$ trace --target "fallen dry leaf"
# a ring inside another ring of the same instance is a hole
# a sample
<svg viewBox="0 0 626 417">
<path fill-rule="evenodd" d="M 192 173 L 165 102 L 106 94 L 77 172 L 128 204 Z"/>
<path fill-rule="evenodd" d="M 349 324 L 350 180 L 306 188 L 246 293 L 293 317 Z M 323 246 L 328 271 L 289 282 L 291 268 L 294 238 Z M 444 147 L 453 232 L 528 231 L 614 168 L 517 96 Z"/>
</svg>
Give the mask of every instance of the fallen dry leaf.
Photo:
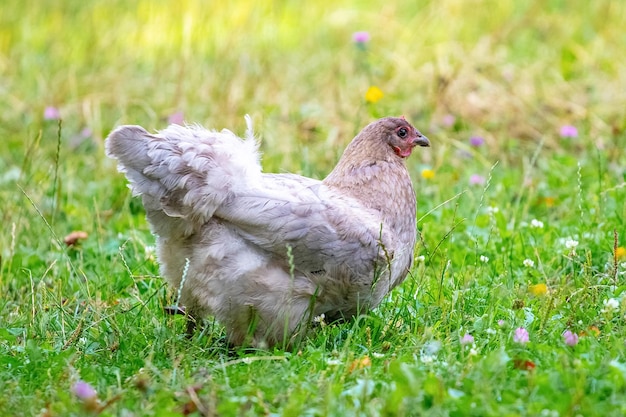
<svg viewBox="0 0 626 417">
<path fill-rule="evenodd" d="M 79 240 L 85 239 L 89 236 L 86 232 L 82 231 L 74 231 L 64 237 L 64 243 L 68 246 L 72 246 L 78 243 Z"/>
</svg>

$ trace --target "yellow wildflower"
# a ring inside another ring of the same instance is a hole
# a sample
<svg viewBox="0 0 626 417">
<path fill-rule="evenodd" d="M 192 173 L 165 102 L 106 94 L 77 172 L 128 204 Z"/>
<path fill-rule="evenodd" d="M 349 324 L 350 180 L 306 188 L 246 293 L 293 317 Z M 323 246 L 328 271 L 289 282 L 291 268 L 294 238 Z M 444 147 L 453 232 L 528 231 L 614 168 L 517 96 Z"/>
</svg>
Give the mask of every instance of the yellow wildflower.
<svg viewBox="0 0 626 417">
<path fill-rule="evenodd" d="M 365 98 L 366 102 L 374 104 L 384 97 L 384 93 L 383 92 L 379 87 L 375 86 L 374 86 L 369 87 L 369 88 L 365 94 Z"/>
<path fill-rule="evenodd" d="M 619 247 L 617 247 L 615 251 L 615 257 L 619 259 L 626 259 L 626 248 L 621 246 Z"/>
<path fill-rule="evenodd" d="M 421 173 L 422 178 L 427 179 L 433 179 L 435 175 L 435 172 L 431 169 L 426 168 L 422 170 Z"/>
<path fill-rule="evenodd" d="M 544 283 L 538 283 L 540 284 L 531 285 L 529 286 L 529 290 L 533 295 L 537 296 L 541 296 L 546 294 L 548 289 L 546 284 Z"/>
<path fill-rule="evenodd" d="M 357 359 L 356 359 L 350 364 L 349 368 L 349 372 L 352 372 L 356 370 L 366 368 L 371 366 L 371 359 L 367 355 L 361 358 Z"/>
</svg>

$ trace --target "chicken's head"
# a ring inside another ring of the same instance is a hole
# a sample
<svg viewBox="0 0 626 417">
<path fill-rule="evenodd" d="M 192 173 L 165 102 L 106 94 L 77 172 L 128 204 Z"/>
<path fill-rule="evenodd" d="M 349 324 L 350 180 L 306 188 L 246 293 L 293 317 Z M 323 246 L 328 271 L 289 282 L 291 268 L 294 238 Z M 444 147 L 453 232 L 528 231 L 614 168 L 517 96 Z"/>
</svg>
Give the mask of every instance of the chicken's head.
<svg viewBox="0 0 626 417">
<path fill-rule="evenodd" d="M 409 156 L 415 146 L 419 146 L 426 147 L 430 146 L 429 140 L 420 132 L 402 117 L 402 118 L 389 117 L 379 120 L 386 134 L 387 142 L 391 147 L 396 155 L 405 158 Z"/>
</svg>

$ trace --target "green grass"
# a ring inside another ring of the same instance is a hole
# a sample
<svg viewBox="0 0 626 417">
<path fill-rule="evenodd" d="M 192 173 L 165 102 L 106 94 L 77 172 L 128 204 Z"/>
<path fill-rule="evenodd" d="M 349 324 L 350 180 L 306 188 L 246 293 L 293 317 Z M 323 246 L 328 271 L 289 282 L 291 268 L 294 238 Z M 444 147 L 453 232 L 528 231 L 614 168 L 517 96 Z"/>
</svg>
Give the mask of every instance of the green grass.
<svg viewBox="0 0 626 417">
<path fill-rule="evenodd" d="M 0 293 L 0 416 L 131 415 L 332 415 L 617 416 L 626 414 L 626 147 L 626 3 L 615 1 L 445 1 L 354 2 L 339 0 L 326 7 L 315 2 L 199 2 L 70 0 L 62 2 L 8 2 L 0 15 Z M 138 200 L 132 198 L 113 162 L 104 158 L 103 139 L 114 126 L 125 123 L 160 129 L 175 111 L 183 111 L 187 121 L 244 133 L 244 113 L 253 116 L 262 145 L 265 170 L 297 172 L 320 178 L 330 171 L 347 142 L 368 122 L 379 116 L 403 114 L 432 140 L 432 148 L 417 151 L 407 162 L 418 194 L 420 239 L 416 252 L 419 260 L 407 280 L 372 313 L 342 325 L 325 325 L 293 351 L 227 351 L 223 329 L 209 319 L 191 341 L 184 338 L 184 318 L 166 316 L 162 309 L 176 297 L 165 286 L 150 248 L 154 243 Z M 71 392 L 78 379 L 95 387 L 102 410 L 93 411 Z M 366 29 L 373 36 L 365 49 L 354 46 L 351 34 Z M 74 230 L 86 230 L 88 238 L 69 248 L 62 240 Z M 365 103 L 364 94 L 374 84 L 386 94 L 377 103 Z M 515 343 L 512 335 L 519 326 L 529 330 L 530 343 Z M 558 132 L 562 125 L 575 125 L 579 136 L 561 139 Z M 63 123 L 42 117 L 47 106 L 58 107 Z M 568 347 L 562 335 L 567 329 L 579 335 L 578 345 Z M 469 137 L 483 136 L 486 144 L 472 148 Z M 468 183 L 473 173 L 486 179 L 482 186 Z M 474 336 L 474 344 L 460 345 L 466 332 Z M 567 239 L 579 241 L 574 253 L 564 244 Z M 603 303 L 610 298 L 618 301 L 615 311 Z M 432 169 L 434 178 L 423 178 L 422 170 Z M 543 222 L 543 228 L 531 226 L 533 218 Z"/>
</svg>

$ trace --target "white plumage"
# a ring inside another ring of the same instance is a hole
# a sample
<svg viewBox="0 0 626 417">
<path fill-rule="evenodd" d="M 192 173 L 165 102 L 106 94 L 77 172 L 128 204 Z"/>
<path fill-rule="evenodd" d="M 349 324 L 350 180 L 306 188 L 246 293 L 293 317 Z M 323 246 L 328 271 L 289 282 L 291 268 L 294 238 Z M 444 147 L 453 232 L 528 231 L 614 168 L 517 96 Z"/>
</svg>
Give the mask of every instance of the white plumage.
<svg viewBox="0 0 626 417">
<path fill-rule="evenodd" d="M 323 313 L 330 320 L 353 316 L 377 305 L 388 292 L 405 278 L 411 265 L 416 236 L 414 191 L 403 161 L 416 145 L 428 146 L 428 140 L 402 118 L 385 118 L 368 125 L 349 145 L 336 168 L 323 182 L 291 174 L 268 174 L 261 171 L 258 149 L 249 118 L 245 140 L 226 130 L 217 132 L 194 126 L 173 125 L 153 136 L 138 126 L 122 126 L 111 133 L 106 142 L 107 154 L 118 160 L 120 170 L 126 174 L 135 195 L 141 195 L 149 223 L 157 237 L 157 253 L 162 273 L 175 288 L 179 288 L 186 260 L 190 261 L 181 300 L 193 317 L 213 315 L 227 328 L 230 343 L 260 345 L 283 343 L 304 332 L 313 318 Z"/>
</svg>

